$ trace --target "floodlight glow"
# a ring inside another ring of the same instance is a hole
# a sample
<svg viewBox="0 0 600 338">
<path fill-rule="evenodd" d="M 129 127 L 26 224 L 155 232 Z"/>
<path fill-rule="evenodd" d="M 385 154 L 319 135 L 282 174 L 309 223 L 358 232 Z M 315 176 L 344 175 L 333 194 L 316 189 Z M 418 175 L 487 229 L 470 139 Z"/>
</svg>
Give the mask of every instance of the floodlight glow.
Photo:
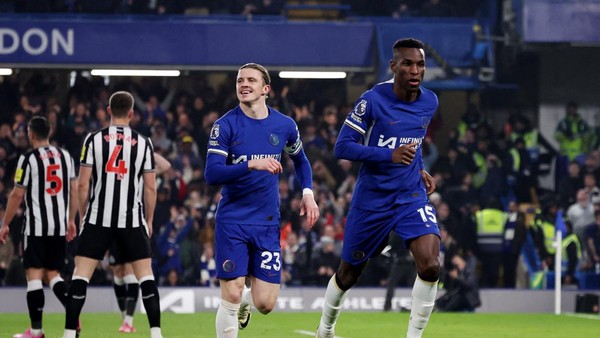
<svg viewBox="0 0 600 338">
<path fill-rule="evenodd" d="M 347 76 L 346 72 L 336 71 L 282 71 L 278 73 L 280 78 L 290 78 L 311 79 L 343 79 Z"/>
<path fill-rule="evenodd" d="M 8 68 L 0 68 L 0 75 L 11 75 L 12 73 L 12 69 Z"/>
<path fill-rule="evenodd" d="M 152 70 L 130 69 L 91 69 L 91 75 L 96 76 L 157 76 L 172 77 L 176 77 L 180 75 L 180 70 Z"/>
</svg>

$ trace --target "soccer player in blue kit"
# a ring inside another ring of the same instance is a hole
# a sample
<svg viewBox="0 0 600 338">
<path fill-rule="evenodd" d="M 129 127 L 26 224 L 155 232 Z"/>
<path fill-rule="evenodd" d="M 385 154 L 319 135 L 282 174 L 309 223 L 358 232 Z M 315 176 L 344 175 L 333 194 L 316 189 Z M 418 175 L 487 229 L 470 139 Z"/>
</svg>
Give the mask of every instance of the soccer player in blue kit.
<svg viewBox="0 0 600 338">
<path fill-rule="evenodd" d="M 440 239 L 435 210 L 426 197 L 435 190 L 435 181 L 423 168 L 421 146 L 428 126 L 438 106 L 438 99 L 434 93 L 421 86 L 425 70 L 425 58 L 423 42 L 413 39 L 402 39 L 395 42 L 390 68 L 394 75 L 393 79 L 376 85 L 362 95 L 345 121 L 335 145 L 335 157 L 363 162 L 356 184 L 347 218 L 342 253 L 342 262 L 327 286 L 321 319 L 316 334 L 316 338 L 327 338 L 334 337 L 335 324 L 342 308 L 346 292 L 356 284 L 370 258 L 378 255 L 387 243 L 390 231 L 394 231 L 402 238 L 414 257 L 417 268 L 417 276 L 412 292 L 412 305 L 407 334 L 408 338 L 420 337 L 428 321 L 434 305 L 440 269 L 439 255 Z"/>
<path fill-rule="evenodd" d="M 245 329 L 248 323 L 252 306 L 264 315 L 273 310 L 279 294 L 282 262 L 280 242 L 280 222 L 278 174 L 282 172 L 281 155 L 284 150 L 292 159 L 298 179 L 303 189 L 301 215 L 306 214 L 309 225 L 313 227 L 320 213 L 312 193 L 312 169 L 304 152 L 296 123 L 290 118 L 267 106 L 266 99 L 270 89 L 270 77 L 266 68 L 253 62 L 242 66 L 238 71 L 236 83 L 236 93 L 240 104 L 215 122 L 211 131 L 208 146 L 205 176 L 207 183 L 213 185 L 222 185 L 222 198 L 219 203 L 216 215 L 215 242 L 215 256 L 217 268 L 217 276 L 220 281 L 221 302 L 216 315 L 216 338 L 236 338 L 240 329 Z M 250 282 L 251 288 L 245 286 L 246 276 Z"/>
</svg>

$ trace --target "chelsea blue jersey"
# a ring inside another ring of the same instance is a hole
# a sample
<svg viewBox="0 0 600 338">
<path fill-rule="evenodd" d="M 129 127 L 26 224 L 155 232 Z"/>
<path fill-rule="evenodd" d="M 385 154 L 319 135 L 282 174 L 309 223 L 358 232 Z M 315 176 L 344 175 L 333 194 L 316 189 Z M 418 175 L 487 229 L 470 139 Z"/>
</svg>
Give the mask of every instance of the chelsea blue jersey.
<svg viewBox="0 0 600 338">
<path fill-rule="evenodd" d="M 252 159 L 273 158 L 280 162 L 283 150 L 293 158 L 296 168 L 298 161 L 308 166 L 309 179 L 304 178 L 303 187 L 312 187 L 312 182 L 308 183 L 310 179 L 310 165 L 302 149 L 302 144 L 296 124 L 292 119 L 269 107 L 269 115 L 263 119 L 253 119 L 245 115 L 239 106 L 227 113 L 215 122 L 211 131 L 208 147 L 207 164 L 205 175 L 209 184 L 222 184 L 222 198 L 219 203 L 216 215 L 216 222 L 247 224 L 279 224 L 280 218 L 279 204 L 278 175 L 273 175 L 267 171 L 257 170 L 249 171 L 247 162 Z"/>
<path fill-rule="evenodd" d="M 437 96 L 428 89 L 420 87 L 420 94 L 414 102 L 406 102 L 397 98 L 393 91 L 393 79 L 376 85 L 370 90 L 366 91 L 358 100 L 354 108 L 347 117 L 338 137 L 335 148 L 336 157 L 363 162 L 359 174 L 352 199 L 352 207 L 367 210 L 377 210 L 388 209 L 396 205 L 422 200 L 427 201 L 426 187 L 422 180 L 420 172 L 423 168 L 421 146 L 429 124 L 438 106 Z M 416 156 L 410 165 L 392 163 L 392 153 L 395 148 L 414 142 L 418 143 L 416 147 Z"/>
</svg>

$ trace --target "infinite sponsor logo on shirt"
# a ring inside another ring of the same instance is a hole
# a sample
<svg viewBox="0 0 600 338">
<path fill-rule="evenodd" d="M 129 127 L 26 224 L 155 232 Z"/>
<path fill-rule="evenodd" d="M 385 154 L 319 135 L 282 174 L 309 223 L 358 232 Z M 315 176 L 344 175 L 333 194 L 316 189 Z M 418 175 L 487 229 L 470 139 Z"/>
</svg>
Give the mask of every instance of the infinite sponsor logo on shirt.
<svg viewBox="0 0 600 338">
<path fill-rule="evenodd" d="M 254 155 L 250 155 L 250 160 L 264 159 L 269 158 L 273 158 L 279 161 L 281 160 L 281 154 L 252 154 Z M 239 155 L 233 154 L 232 157 L 232 164 L 236 164 L 248 161 L 248 155 Z"/>
<path fill-rule="evenodd" d="M 214 124 L 211 130 L 210 134 L 210 138 L 212 138 L 214 139 L 219 137 L 220 133 L 220 128 L 219 124 Z"/>
<path fill-rule="evenodd" d="M 415 150 L 419 148 L 422 142 L 423 138 L 405 137 L 392 137 L 386 138 L 386 136 L 380 133 L 377 145 L 379 147 L 387 147 L 391 149 L 396 149 L 397 145 L 400 146 L 404 144 L 415 143 L 419 143 L 415 146 Z"/>
</svg>

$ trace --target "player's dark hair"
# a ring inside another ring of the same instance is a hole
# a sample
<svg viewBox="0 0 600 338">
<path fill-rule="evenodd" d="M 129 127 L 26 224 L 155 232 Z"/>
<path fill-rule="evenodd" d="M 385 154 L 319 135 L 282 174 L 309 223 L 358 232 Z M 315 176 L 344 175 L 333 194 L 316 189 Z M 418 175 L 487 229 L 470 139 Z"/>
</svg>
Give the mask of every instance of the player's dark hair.
<svg viewBox="0 0 600 338">
<path fill-rule="evenodd" d="M 412 38 L 404 38 L 396 41 L 393 46 L 393 50 L 395 51 L 400 48 L 415 48 L 424 49 L 424 43 L 419 40 Z"/>
<path fill-rule="evenodd" d="M 127 117 L 129 112 L 133 109 L 134 105 L 134 99 L 131 93 L 124 91 L 117 91 L 110 96 L 109 101 L 109 105 L 112 115 L 117 118 L 122 118 Z"/>
<path fill-rule="evenodd" d="M 400 55 L 400 49 L 403 48 L 411 48 L 424 49 L 424 44 L 419 40 L 412 38 L 404 38 L 396 41 L 393 46 L 393 58 L 395 59 L 399 57 Z"/>
<path fill-rule="evenodd" d="M 239 70 L 247 68 L 249 68 L 257 70 L 262 73 L 262 77 L 266 85 L 270 85 L 271 81 L 271 79 L 267 69 L 263 66 L 259 64 L 253 63 L 246 63 L 239 68 Z"/>
<path fill-rule="evenodd" d="M 50 125 L 48 121 L 45 117 L 41 116 L 34 116 L 29 122 L 28 127 L 30 131 L 32 131 L 36 139 L 41 140 L 47 139 L 49 137 L 50 129 Z"/>
</svg>

